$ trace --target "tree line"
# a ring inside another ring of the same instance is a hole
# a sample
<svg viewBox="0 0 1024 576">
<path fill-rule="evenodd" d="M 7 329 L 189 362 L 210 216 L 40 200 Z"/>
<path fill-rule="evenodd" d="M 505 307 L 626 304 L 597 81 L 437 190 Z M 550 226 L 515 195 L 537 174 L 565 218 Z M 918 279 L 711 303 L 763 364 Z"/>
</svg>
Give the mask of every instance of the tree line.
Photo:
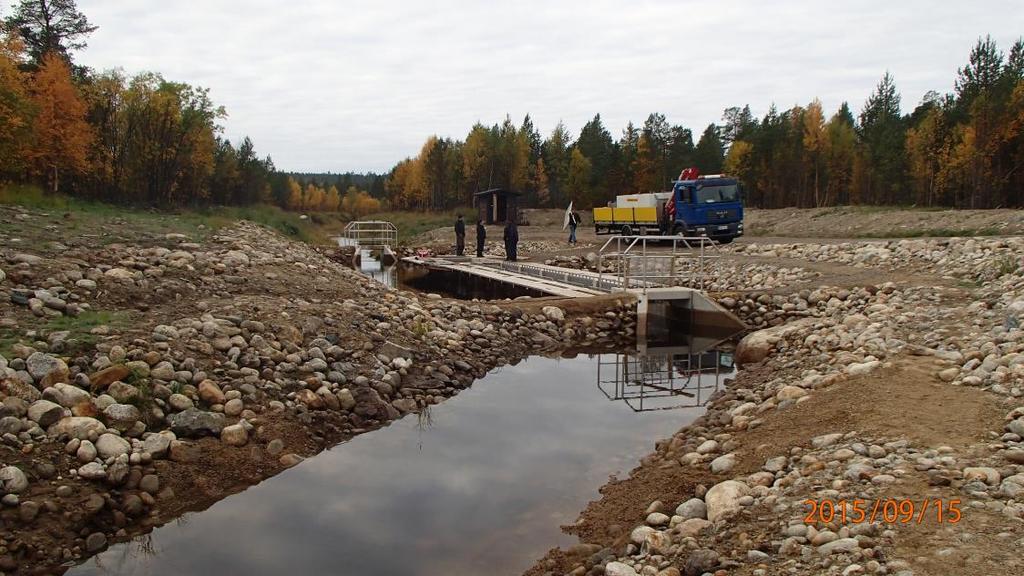
<svg viewBox="0 0 1024 576">
<path fill-rule="evenodd" d="M 380 209 L 380 201 L 359 186 L 374 187 L 383 195 L 383 178 L 375 175 L 294 175 L 277 172 L 270 157 L 260 157 L 248 137 L 236 145 L 221 135 L 225 109 L 214 104 L 206 89 L 172 81 L 150 71 L 129 76 L 119 70 L 99 72 L 73 64 L 72 51 L 86 47 L 85 38 L 96 29 L 70 0 L 23 0 L 0 26 L 0 182 L 37 183 L 50 191 L 118 203 L 172 207 L 203 204 L 240 205 L 269 202 L 288 209 L 308 211 L 346 211 L 360 214 Z"/>
<path fill-rule="evenodd" d="M 901 99 L 891 74 L 885 74 L 856 117 L 845 102 L 828 119 L 819 100 L 781 112 L 773 104 L 763 118 L 753 117 L 749 105 L 725 109 L 721 123 L 707 126 L 696 142 L 689 128 L 670 124 L 662 114 L 650 114 L 641 127 L 630 123 L 615 140 L 598 115 L 584 125 L 575 140 L 561 122 L 543 139 L 528 114 L 517 127 L 508 116 L 502 123 L 488 126 L 477 122 L 463 140 L 430 136 L 416 156 L 400 161 L 390 172 L 384 186 L 389 202 L 401 208 L 434 209 L 466 204 L 474 191 L 504 187 L 525 193 L 528 205 L 563 206 L 571 200 L 580 206 L 602 205 L 620 194 L 667 190 L 683 168 L 695 166 L 704 174 L 725 172 L 741 179 L 748 203 L 762 208 L 828 206 L 842 204 L 905 205 L 983 208 L 1024 206 L 1024 42 L 1018 40 L 1005 55 L 988 36 L 977 42 L 957 76 L 952 93 L 929 92 L 910 114 L 901 113 Z"/>
<path fill-rule="evenodd" d="M 496 125 L 475 124 L 463 139 L 429 137 L 415 156 L 401 161 L 386 174 L 292 174 L 277 171 L 270 157 L 260 157 L 249 137 L 234 143 L 222 136 L 225 110 L 212 101 L 207 90 L 147 72 L 129 76 L 119 70 L 99 72 L 74 64 L 72 57 L 95 28 L 70 0 L 22 0 L 0 26 L 0 182 L 33 182 L 57 192 L 114 202 L 164 206 L 270 203 L 295 211 L 338 210 L 363 213 L 384 208 L 433 210 L 468 205 L 475 191 L 505 187 L 525 194 L 525 205 L 563 206 L 571 200 L 581 207 L 602 205 L 620 194 L 666 190 L 684 167 L 696 166 L 704 174 L 726 171 L 742 180 L 748 204 L 760 207 L 807 207 L 843 204 L 888 204 L 977 208 L 1024 206 L 1024 42 L 1018 40 L 1004 54 L 991 38 L 978 39 L 948 94 L 929 92 L 912 112 L 904 115 L 894 78 L 887 72 L 856 116 L 845 102 L 828 117 L 818 100 L 780 112 L 773 104 L 762 118 L 755 118 L 748 106 L 726 108 L 721 122 L 708 125 L 698 137 L 687 127 L 671 124 L 663 114 L 651 113 L 641 126 L 629 123 L 616 139 L 596 114 L 574 137 L 561 121 L 543 138 L 529 115 L 516 125 L 509 116 Z"/>
</svg>

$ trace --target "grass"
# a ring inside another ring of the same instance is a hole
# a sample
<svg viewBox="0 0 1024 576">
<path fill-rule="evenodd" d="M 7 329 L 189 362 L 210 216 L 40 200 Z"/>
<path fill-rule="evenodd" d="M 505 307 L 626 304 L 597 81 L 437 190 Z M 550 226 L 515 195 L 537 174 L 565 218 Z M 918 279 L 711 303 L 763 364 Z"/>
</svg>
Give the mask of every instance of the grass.
<svg viewBox="0 0 1024 576">
<path fill-rule="evenodd" d="M 991 227 L 971 229 L 936 228 L 906 229 L 900 229 L 890 230 L 883 233 L 866 233 L 857 235 L 856 238 L 911 238 L 934 237 L 962 237 L 995 236 L 1002 234 L 997 228 Z"/>
<path fill-rule="evenodd" d="M 458 214 L 462 214 L 466 221 L 467 230 L 469 235 L 475 222 L 475 212 L 469 208 L 458 208 L 445 211 L 435 212 L 391 211 L 377 213 L 358 218 L 362 220 L 382 220 L 392 222 L 399 230 L 399 244 L 407 244 L 416 237 L 440 227 L 453 226 Z"/>
<path fill-rule="evenodd" d="M 84 311 L 78 317 L 66 316 L 61 316 L 48 319 L 40 319 L 43 324 L 31 327 L 24 327 L 41 334 L 40 340 L 45 339 L 45 336 L 57 332 L 67 331 L 69 333 L 65 341 L 67 347 L 61 353 L 66 354 L 72 354 L 92 347 L 97 341 L 99 337 L 91 332 L 95 328 L 101 326 L 121 327 L 127 325 L 130 319 L 127 313 L 121 312 L 97 311 Z M 28 346 L 33 346 L 33 341 L 19 336 L 13 329 L 0 329 L 0 354 L 9 359 L 12 357 L 12 349 L 15 344 L 21 343 Z"/>
<path fill-rule="evenodd" d="M 94 234 L 110 229 L 114 232 L 103 239 L 108 243 L 117 241 L 126 233 L 153 234 L 182 233 L 194 239 L 201 239 L 239 220 L 248 220 L 271 228 L 289 237 L 307 242 L 326 241 L 313 218 L 303 219 L 300 214 L 286 211 L 274 206 L 262 204 L 241 207 L 227 206 L 202 207 L 168 210 L 125 206 L 46 193 L 34 186 L 9 185 L 0 189 L 0 205 L 16 205 L 39 211 L 65 214 L 60 226 L 65 233 Z"/>
</svg>

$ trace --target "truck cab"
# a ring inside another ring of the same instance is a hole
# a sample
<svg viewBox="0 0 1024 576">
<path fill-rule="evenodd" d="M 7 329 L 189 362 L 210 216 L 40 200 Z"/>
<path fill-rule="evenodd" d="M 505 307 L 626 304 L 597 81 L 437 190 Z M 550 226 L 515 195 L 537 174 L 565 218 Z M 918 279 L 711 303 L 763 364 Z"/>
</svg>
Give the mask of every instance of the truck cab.
<svg viewBox="0 0 1024 576">
<path fill-rule="evenodd" d="M 670 233 L 674 235 L 695 236 L 706 236 L 722 243 L 729 243 L 735 238 L 743 235 L 743 211 L 741 190 L 737 180 L 719 175 L 709 175 L 674 182 L 672 201 L 665 209 L 671 211 L 674 206 L 674 214 L 670 214 L 667 220 L 672 222 Z"/>
</svg>

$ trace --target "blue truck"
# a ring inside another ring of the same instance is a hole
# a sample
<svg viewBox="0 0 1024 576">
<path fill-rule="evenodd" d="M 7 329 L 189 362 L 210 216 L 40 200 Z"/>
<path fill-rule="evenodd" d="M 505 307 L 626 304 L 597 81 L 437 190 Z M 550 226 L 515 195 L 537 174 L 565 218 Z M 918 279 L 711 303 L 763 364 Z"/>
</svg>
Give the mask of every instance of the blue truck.
<svg viewBox="0 0 1024 576">
<path fill-rule="evenodd" d="M 609 208 L 594 208 L 595 230 L 597 234 L 617 233 L 628 236 L 654 234 L 688 236 L 706 236 L 723 244 L 743 235 L 743 210 L 741 189 L 737 180 L 721 175 L 698 176 L 694 168 L 683 171 L 670 192 L 661 192 L 618 196 Z"/>
</svg>

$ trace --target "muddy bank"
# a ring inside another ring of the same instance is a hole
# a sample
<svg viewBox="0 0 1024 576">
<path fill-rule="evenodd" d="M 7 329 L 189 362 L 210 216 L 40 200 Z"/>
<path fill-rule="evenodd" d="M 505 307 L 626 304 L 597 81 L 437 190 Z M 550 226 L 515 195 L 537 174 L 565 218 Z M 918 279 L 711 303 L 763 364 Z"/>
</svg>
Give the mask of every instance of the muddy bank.
<svg viewBox="0 0 1024 576">
<path fill-rule="evenodd" d="M 698 575 L 703 574 L 1018 574 L 1024 564 L 1016 550 L 1024 544 L 1024 374 L 1024 267 L 1021 238 L 875 242 L 871 243 L 767 245 L 743 248 L 753 263 L 790 266 L 794 256 L 812 264 L 835 266 L 841 278 L 860 279 L 873 274 L 880 282 L 721 295 L 721 302 L 750 323 L 766 328 L 748 336 L 736 351 L 743 368 L 722 394 L 712 400 L 706 416 L 656 445 L 656 450 L 625 480 L 609 483 L 566 532 L 580 536 L 580 545 L 551 551 L 528 574 Z"/>
<path fill-rule="evenodd" d="M 59 216 L 4 208 L 4 223 L 17 234 L 39 240 L 31 244 L 3 243 L 0 282 L 5 352 L 0 359 L 2 489 L 0 571 L 13 574 L 53 571 L 192 510 L 197 510 L 291 466 L 325 448 L 455 395 L 489 370 L 533 354 L 572 345 L 599 348 L 635 334 L 632 303 L 625 298 L 608 298 L 582 305 L 549 300 L 528 303 L 472 303 L 430 298 L 385 288 L 305 245 L 292 242 L 255 225 L 240 224 L 201 240 L 175 234 L 144 236 L 109 245 L 84 235 L 47 243 L 48 222 L 59 222 Z"/>
</svg>

